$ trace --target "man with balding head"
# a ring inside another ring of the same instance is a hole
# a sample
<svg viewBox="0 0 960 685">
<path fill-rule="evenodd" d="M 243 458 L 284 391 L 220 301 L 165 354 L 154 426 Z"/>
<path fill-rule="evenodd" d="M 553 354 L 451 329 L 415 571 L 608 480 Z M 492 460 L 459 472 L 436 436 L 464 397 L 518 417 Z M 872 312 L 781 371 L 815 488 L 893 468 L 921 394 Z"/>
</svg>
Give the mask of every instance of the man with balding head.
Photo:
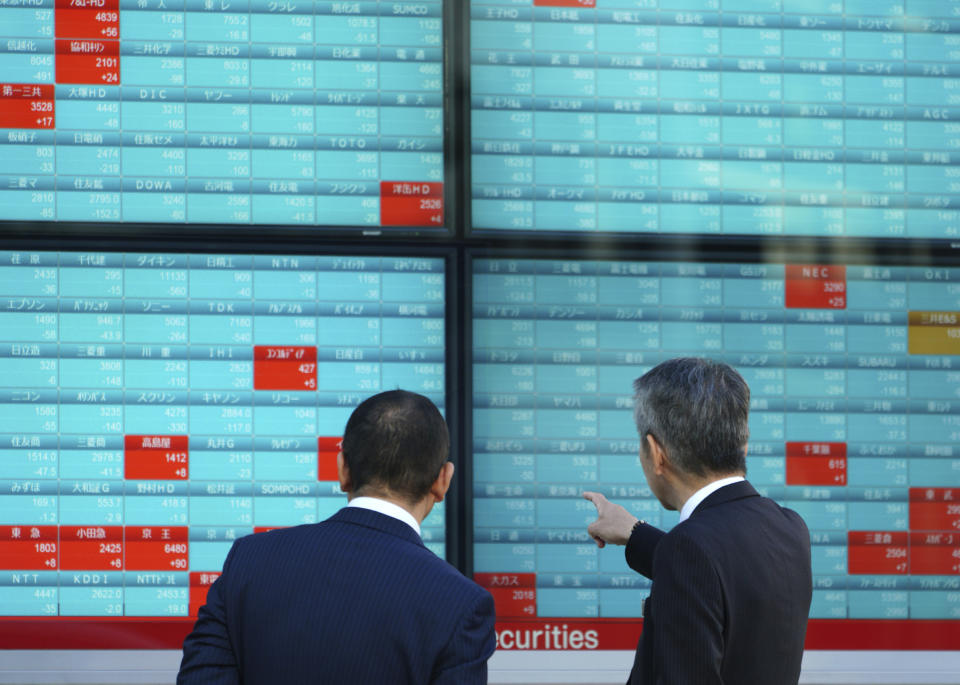
<svg viewBox="0 0 960 685">
<path fill-rule="evenodd" d="M 639 462 L 651 491 L 666 509 L 680 511 L 680 522 L 666 533 L 638 519 L 597 492 L 583 494 L 597 506 L 598 518 L 587 530 L 601 548 L 608 543 L 626 546 L 626 563 L 652 581 L 650 596 L 643 604 L 644 626 L 629 681 L 630 685 L 795 685 L 798 681 L 812 590 L 809 531 L 799 515 L 762 496 L 745 480 L 750 392 L 743 378 L 730 366 L 703 358 L 672 359 L 655 367 L 635 382 L 634 416 L 640 440 Z"/>
<path fill-rule="evenodd" d="M 420 524 L 448 490 L 455 467 L 448 461 L 449 435 L 441 414 L 426 397 L 397 389 L 376 395 L 360 404 L 348 420 L 337 461 L 340 486 L 348 495 L 348 505 L 325 522 L 246 536 L 234 544 L 198 618 L 194 631 L 186 638 L 178 685 L 313 683 L 400 685 L 480 685 L 486 683 L 487 660 L 495 649 L 493 601 L 491 595 L 428 550 L 421 541 Z"/>
</svg>

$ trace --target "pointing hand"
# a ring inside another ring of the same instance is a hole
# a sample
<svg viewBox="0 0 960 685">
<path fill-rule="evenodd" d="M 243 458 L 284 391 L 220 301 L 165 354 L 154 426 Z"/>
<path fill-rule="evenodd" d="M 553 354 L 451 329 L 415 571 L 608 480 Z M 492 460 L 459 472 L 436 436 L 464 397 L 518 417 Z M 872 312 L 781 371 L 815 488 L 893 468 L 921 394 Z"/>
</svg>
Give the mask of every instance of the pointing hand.
<svg viewBox="0 0 960 685">
<path fill-rule="evenodd" d="M 585 491 L 582 496 L 593 503 L 597 507 L 598 519 L 588 526 L 588 532 L 600 548 L 604 547 L 607 543 L 619 545 L 625 545 L 629 539 L 634 526 L 639 520 L 620 505 L 610 502 L 604 495 L 595 492 Z"/>
</svg>

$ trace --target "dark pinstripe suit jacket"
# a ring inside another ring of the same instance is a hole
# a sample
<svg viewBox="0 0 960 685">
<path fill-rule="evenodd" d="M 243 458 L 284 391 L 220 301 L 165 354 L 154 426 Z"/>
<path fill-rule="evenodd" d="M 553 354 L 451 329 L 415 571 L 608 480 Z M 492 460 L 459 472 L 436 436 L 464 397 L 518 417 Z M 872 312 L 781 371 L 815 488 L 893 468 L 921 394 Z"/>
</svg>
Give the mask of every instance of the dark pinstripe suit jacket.
<svg viewBox="0 0 960 685">
<path fill-rule="evenodd" d="M 653 580 L 650 597 L 644 602 L 644 626 L 629 683 L 633 685 L 797 685 L 812 591 L 809 531 L 799 515 L 760 495 L 748 482 L 740 482 L 725 486 L 710 495 L 696 508 L 691 517 L 666 533 L 648 525 L 637 526 L 628 543 L 626 553 L 629 566 Z"/>
<path fill-rule="evenodd" d="M 492 596 L 428 550 L 408 524 L 382 514 L 359 508 L 345 508 L 322 523 L 256 534 L 237 540 L 226 559 L 221 577 L 212 585 L 193 631 L 185 640 L 178 684 L 265 684 L 328 683 L 332 685 L 365 684 L 486 684 L 486 663 L 495 646 Z"/>
</svg>

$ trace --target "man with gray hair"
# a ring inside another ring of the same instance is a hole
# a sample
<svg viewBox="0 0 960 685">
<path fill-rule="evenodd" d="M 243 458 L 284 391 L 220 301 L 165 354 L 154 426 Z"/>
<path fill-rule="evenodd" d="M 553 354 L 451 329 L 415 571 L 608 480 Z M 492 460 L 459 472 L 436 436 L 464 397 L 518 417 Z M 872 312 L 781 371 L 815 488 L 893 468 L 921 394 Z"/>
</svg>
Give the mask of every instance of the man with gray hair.
<svg viewBox="0 0 960 685">
<path fill-rule="evenodd" d="M 640 440 L 639 462 L 651 491 L 667 510 L 680 510 L 680 522 L 666 533 L 641 521 L 597 492 L 584 492 L 584 497 L 596 505 L 599 517 L 587 529 L 598 545 L 626 545 L 626 559 L 630 567 L 653 581 L 650 594 L 643 606 L 644 625 L 629 684 L 684 685 L 735 684 L 794 685 L 798 682 L 812 588 L 809 530 L 799 515 L 762 496 L 745 480 L 750 392 L 745 380 L 729 365 L 705 359 L 683 358 L 663 362 L 635 381 L 634 416 Z"/>
</svg>

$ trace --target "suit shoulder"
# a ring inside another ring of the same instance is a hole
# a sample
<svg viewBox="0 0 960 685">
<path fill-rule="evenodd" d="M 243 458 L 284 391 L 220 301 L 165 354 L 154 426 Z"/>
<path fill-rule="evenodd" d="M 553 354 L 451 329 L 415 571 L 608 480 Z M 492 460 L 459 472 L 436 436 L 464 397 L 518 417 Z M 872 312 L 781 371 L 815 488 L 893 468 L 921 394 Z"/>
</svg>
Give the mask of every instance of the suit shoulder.
<svg viewBox="0 0 960 685">
<path fill-rule="evenodd" d="M 799 527 L 806 531 L 807 527 L 805 522 L 799 513 L 787 507 L 781 505 L 774 500 L 767 497 L 761 496 L 758 501 L 765 507 L 765 511 L 769 511 L 771 515 L 775 513 L 784 519 L 788 523 Z"/>
<path fill-rule="evenodd" d="M 417 547 L 407 561 L 417 569 L 417 582 L 422 586 L 430 586 L 430 591 L 439 602 L 452 604 L 463 607 L 475 604 L 483 597 L 491 597 L 490 593 L 451 564 L 424 547 Z"/>
<path fill-rule="evenodd" d="M 791 509 L 777 505 L 788 523 L 794 527 L 798 535 L 809 541 L 809 530 L 805 521 L 799 513 Z"/>
<path fill-rule="evenodd" d="M 301 525 L 290 527 L 278 528 L 249 535 L 242 539 L 247 544 L 275 544 L 298 540 L 316 533 L 324 526 L 324 523 L 314 523 Z"/>
<path fill-rule="evenodd" d="M 469 578 L 464 575 L 455 567 L 429 550 L 424 550 L 432 559 L 429 564 L 430 571 L 435 575 L 436 579 L 458 592 L 463 593 L 475 598 L 488 594 L 488 591 Z"/>
<path fill-rule="evenodd" d="M 692 565 L 700 569 L 713 568 L 722 554 L 717 541 L 722 536 L 709 526 L 688 519 L 674 527 L 663 536 L 655 549 L 652 563 L 654 580 L 665 573 L 677 572 L 678 568 Z"/>
<path fill-rule="evenodd" d="M 718 518 L 702 516 L 688 519 L 679 523 L 666 532 L 658 544 L 658 548 L 665 543 L 669 547 L 681 544 L 685 542 L 696 545 L 712 539 L 716 536 L 716 528 L 723 523 Z"/>
<path fill-rule="evenodd" d="M 711 526 L 705 525 L 700 521 L 689 520 L 682 522 L 663 535 L 655 550 L 655 557 L 661 553 L 671 553 L 680 548 L 691 550 L 701 550 L 705 553 L 710 548 L 711 544 L 716 538 Z"/>
<path fill-rule="evenodd" d="M 234 552 L 245 555 L 260 555 L 303 545 L 320 534 L 324 523 L 316 523 L 276 529 L 251 534 L 238 538 L 234 543 Z"/>
<path fill-rule="evenodd" d="M 701 515 L 695 515 L 675 526 L 665 537 L 676 536 L 683 536 L 708 547 L 725 539 L 749 537 L 752 531 L 765 530 L 777 530 L 791 535 L 808 536 L 807 527 L 803 519 L 796 511 L 782 506 L 770 498 L 757 496 L 734 501 L 720 506 L 712 507 Z"/>
<path fill-rule="evenodd" d="M 806 525 L 803 519 L 799 513 L 794 510 L 787 507 L 782 506 L 774 502 L 782 514 L 789 519 L 805 526 Z"/>
</svg>

